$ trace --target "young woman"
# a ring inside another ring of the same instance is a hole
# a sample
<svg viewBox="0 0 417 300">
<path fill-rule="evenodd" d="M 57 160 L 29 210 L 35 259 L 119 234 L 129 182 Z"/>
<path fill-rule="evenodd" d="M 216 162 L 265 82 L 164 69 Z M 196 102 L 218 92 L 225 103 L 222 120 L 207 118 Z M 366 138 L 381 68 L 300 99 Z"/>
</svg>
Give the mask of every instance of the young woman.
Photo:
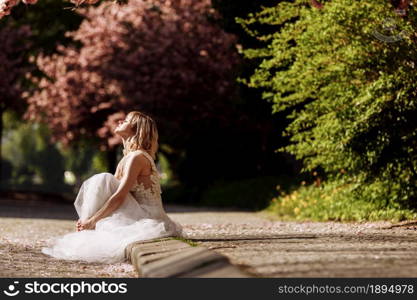
<svg viewBox="0 0 417 300">
<path fill-rule="evenodd" d="M 80 219 L 76 222 L 77 231 L 53 239 L 52 246 L 42 249 L 43 253 L 60 259 L 110 263 L 123 262 L 125 258 L 124 253 L 125 247 L 132 242 L 170 236 L 182 236 L 182 226 L 168 217 L 163 207 L 161 197 L 160 177 L 154 162 L 155 157 L 158 146 L 158 133 L 156 125 L 152 118 L 138 111 L 133 111 L 128 114 L 124 121 L 120 121 L 114 132 L 123 139 L 124 148 L 123 152 L 124 156 L 118 164 L 115 174 L 105 173 L 96 174 L 83 182 L 74 204 Z"/>
</svg>

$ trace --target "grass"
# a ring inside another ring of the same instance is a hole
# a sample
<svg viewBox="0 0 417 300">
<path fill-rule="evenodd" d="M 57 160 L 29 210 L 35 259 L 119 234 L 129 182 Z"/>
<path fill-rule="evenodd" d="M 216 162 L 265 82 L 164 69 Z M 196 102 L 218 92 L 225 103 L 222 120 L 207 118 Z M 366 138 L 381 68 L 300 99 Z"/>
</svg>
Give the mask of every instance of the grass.
<svg viewBox="0 0 417 300">
<path fill-rule="evenodd" d="M 172 239 L 178 240 L 186 243 L 193 247 L 197 247 L 198 245 L 199 244 L 189 239 L 187 239 L 180 237 L 172 237 Z"/>
</svg>

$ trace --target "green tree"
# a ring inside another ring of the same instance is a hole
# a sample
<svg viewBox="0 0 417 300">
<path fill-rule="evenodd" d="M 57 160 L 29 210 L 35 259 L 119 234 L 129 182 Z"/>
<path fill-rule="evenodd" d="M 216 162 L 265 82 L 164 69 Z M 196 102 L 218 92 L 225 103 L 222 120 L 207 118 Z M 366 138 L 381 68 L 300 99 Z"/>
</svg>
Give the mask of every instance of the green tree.
<svg viewBox="0 0 417 300">
<path fill-rule="evenodd" d="M 293 154 L 304 162 L 304 171 L 323 170 L 330 180 L 349 184 L 357 197 L 370 200 L 400 203 L 416 204 L 417 190 L 417 140 L 416 61 L 417 15 L 413 8 L 405 16 L 395 12 L 390 1 L 371 1 L 335 0 L 328 2 L 320 9 L 312 7 L 308 0 L 297 0 L 289 2 L 283 2 L 241 21 L 247 32 L 266 42 L 267 46 L 261 49 L 244 49 L 245 57 L 252 59 L 262 59 L 254 74 L 244 82 L 249 86 L 263 89 L 263 98 L 272 104 L 273 112 L 286 112 L 291 122 L 284 132 L 290 139 L 290 145 L 278 149 Z M 250 28 L 255 24 L 271 24 L 282 25 L 282 29 L 271 34 L 261 35 Z"/>
<path fill-rule="evenodd" d="M 3 114 L 9 110 L 15 112 L 21 115 L 25 112 L 27 106 L 25 101 L 22 100 L 22 93 L 31 89 L 31 83 L 26 79 L 26 75 L 29 71 L 36 75 L 40 73 L 28 59 L 31 55 L 36 55 L 40 52 L 47 53 L 51 53 L 55 52 L 57 43 L 68 45 L 73 40 L 65 35 L 66 31 L 77 29 L 83 17 L 73 11 L 64 8 L 69 8 L 70 4 L 64 1 L 48 0 L 43 0 L 36 5 L 30 8 L 22 3 L 12 9 L 11 15 L 0 19 L 0 44 L 2 48 L 0 55 L 0 140 L 3 133 Z M 0 170 L 5 161 L 0 159 Z M 0 157 L 3 151 L 0 143 Z M 10 168 L 9 164 L 6 168 Z"/>
<path fill-rule="evenodd" d="M 59 143 L 50 143 L 50 131 L 45 124 L 37 123 L 25 123 L 19 120 L 18 114 L 10 110 L 3 115 L 6 126 L 3 138 L 4 146 L 3 150 L 4 157 L 2 161 L 5 167 L 2 171 L 1 183 L 0 187 L 6 189 L 19 189 L 43 191 L 57 193 L 67 193 L 76 192 L 84 180 L 98 172 L 107 172 L 106 158 L 103 151 L 99 151 L 96 140 L 80 140 L 68 147 L 64 147 Z M 71 171 L 74 178 L 74 182 L 67 182 L 69 185 L 64 184 L 64 174 Z"/>
<path fill-rule="evenodd" d="M 18 122 L 15 114 L 8 112 L 5 115 L 5 120 L 7 125 L 4 140 L 4 158 L 11 164 L 12 168 L 11 173 L 9 178 L 4 178 L 8 188 L 13 187 L 27 189 L 34 188 L 36 185 L 45 191 L 54 192 L 61 192 L 67 189 L 64 184 L 64 161 L 62 156 L 56 146 L 48 142 L 49 132 L 48 128 L 44 125 Z"/>
</svg>

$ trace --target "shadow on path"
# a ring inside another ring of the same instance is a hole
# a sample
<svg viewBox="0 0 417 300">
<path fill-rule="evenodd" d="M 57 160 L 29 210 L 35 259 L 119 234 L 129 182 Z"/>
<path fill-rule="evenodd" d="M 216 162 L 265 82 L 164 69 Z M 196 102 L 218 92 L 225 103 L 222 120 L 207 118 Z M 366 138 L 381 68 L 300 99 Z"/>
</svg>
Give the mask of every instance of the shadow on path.
<svg viewBox="0 0 417 300">
<path fill-rule="evenodd" d="M 237 241 L 257 241 L 274 240 L 278 240 L 299 239 L 314 239 L 318 237 L 314 235 L 296 235 L 298 236 L 290 235 L 284 235 L 282 236 L 273 236 L 251 237 L 237 238 L 239 237 L 234 238 L 229 236 L 230 237 L 221 238 L 215 237 L 217 238 L 187 238 L 188 240 L 202 242 L 216 242 Z"/>
<path fill-rule="evenodd" d="M 15 218 L 37 218 L 50 219 L 73 220 L 79 219 L 73 203 L 63 203 L 47 201 L 19 200 L 0 199 L 0 217 Z M 202 207 L 198 207 L 179 205 L 163 205 L 167 213 L 182 213 L 205 212 L 236 212 L 241 210 L 230 208 Z M 241 211 L 247 212 L 245 209 Z"/>
</svg>

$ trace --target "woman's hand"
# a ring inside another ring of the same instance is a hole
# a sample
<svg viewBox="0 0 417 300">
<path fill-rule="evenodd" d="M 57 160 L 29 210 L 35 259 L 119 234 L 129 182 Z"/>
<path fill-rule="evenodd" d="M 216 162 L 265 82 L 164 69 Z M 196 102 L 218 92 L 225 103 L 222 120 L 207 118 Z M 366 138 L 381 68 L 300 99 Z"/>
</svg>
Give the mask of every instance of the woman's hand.
<svg viewBox="0 0 417 300">
<path fill-rule="evenodd" d="M 80 231 L 81 225 L 81 221 L 79 218 L 78 221 L 76 223 L 76 231 Z"/>
<path fill-rule="evenodd" d="M 94 220 L 90 219 L 89 219 L 84 222 L 83 222 L 80 220 L 77 221 L 77 231 L 88 230 L 90 230 L 95 229 L 96 223 Z"/>
</svg>

